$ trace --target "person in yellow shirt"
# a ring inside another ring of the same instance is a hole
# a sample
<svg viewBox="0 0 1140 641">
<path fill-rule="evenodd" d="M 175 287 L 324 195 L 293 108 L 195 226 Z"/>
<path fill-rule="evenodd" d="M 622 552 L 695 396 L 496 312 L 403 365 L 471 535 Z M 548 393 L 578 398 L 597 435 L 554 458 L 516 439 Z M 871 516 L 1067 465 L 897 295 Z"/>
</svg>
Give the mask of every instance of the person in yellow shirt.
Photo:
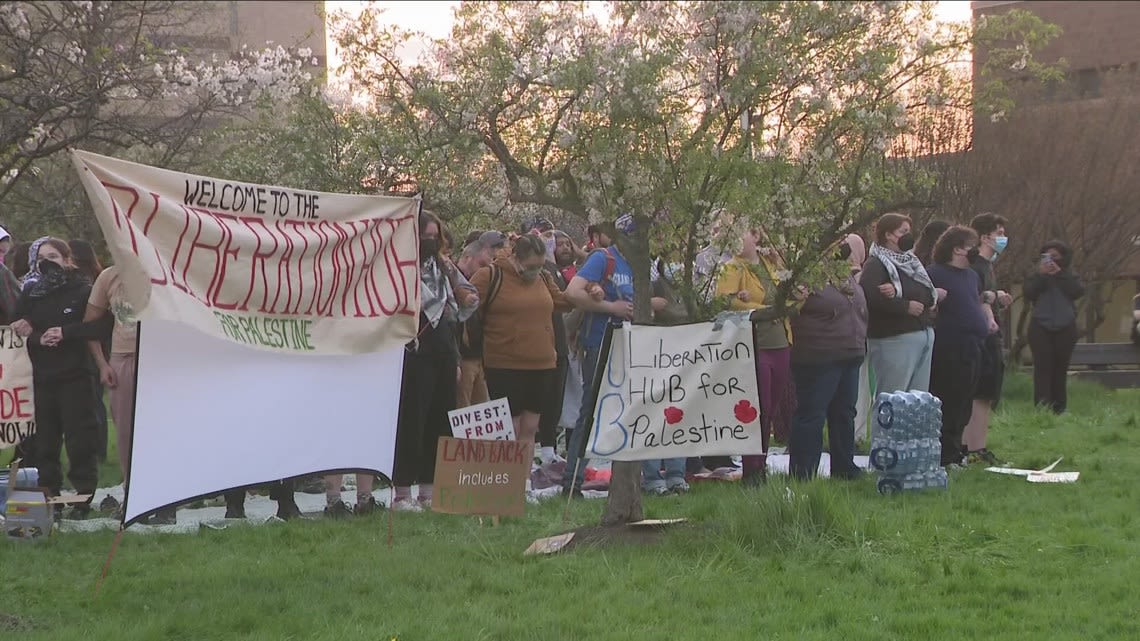
<svg viewBox="0 0 1140 641">
<path fill-rule="evenodd" d="M 786 436 L 790 430 L 790 420 L 794 410 L 794 396 L 791 385 L 790 359 L 792 336 L 787 318 L 777 314 L 778 307 L 776 298 L 779 281 L 776 273 L 782 268 L 778 252 L 761 229 L 750 229 L 743 234 L 740 252 L 724 265 L 717 283 L 717 297 L 728 297 L 730 309 L 738 311 L 753 310 L 753 332 L 757 351 L 755 359 L 762 417 L 761 422 L 765 455 L 743 456 L 743 481 L 750 484 L 761 484 L 766 478 L 766 454 L 770 437 L 774 431 L 778 436 Z"/>
</svg>

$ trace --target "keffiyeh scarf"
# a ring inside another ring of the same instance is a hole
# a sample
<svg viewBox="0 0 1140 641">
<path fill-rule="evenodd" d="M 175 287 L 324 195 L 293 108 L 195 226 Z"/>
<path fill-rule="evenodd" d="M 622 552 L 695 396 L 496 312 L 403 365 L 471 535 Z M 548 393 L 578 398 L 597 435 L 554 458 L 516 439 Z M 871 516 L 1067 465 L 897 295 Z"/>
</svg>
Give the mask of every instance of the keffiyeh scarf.
<svg viewBox="0 0 1140 641">
<path fill-rule="evenodd" d="M 937 301 L 938 297 L 934 286 L 920 260 L 913 253 L 901 253 L 892 251 L 877 244 L 872 244 L 870 255 L 879 259 L 884 266 L 895 289 L 895 298 L 902 298 L 902 288 L 899 273 L 903 273 L 929 290 L 933 300 Z"/>
</svg>

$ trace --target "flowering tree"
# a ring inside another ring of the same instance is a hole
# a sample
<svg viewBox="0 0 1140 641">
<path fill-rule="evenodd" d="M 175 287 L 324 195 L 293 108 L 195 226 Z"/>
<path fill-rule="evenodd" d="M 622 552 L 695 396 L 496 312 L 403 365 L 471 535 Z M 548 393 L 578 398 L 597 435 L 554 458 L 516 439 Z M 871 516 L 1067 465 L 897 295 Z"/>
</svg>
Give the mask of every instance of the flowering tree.
<svg viewBox="0 0 1140 641">
<path fill-rule="evenodd" d="M 196 134 L 225 118 L 247 112 L 248 103 L 259 99 L 282 100 L 296 95 L 308 86 L 311 52 L 278 47 L 256 51 L 245 49 L 227 59 L 189 59 L 186 52 L 159 46 L 168 35 L 186 33 L 209 7 L 195 3 L 78 1 L 74 2 L 0 2 L 0 152 L 0 199 L 9 218 L 19 213 L 19 204 L 32 208 L 46 193 L 36 193 L 42 178 L 52 178 L 47 194 L 55 194 L 62 171 L 57 155 L 71 146 L 106 152 L 145 147 L 147 159 L 163 164 L 185 155 L 198 139 Z M 39 224 L 59 223 L 40 219 Z"/>
<path fill-rule="evenodd" d="M 506 203 L 550 206 L 583 218 L 602 221 L 632 211 L 638 224 L 625 250 L 634 266 L 637 319 L 648 319 L 649 256 L 662 254 L 681 265 L 691 310 L 698 308 L 696 256 L 709 243 L 723 245 L 747 226 L 762 225 L 779 245 L 786 265 L 781 285 L 786 300 L 792 287 L 818 285 L 839 271 L 829 249 L 847 233 L 885 212 L 914 203 L 924 193 L 922 172 L 904 171 L 890 152 L 896 140 L 914 132 L 919 118 L 942 109 L 1011 110 L 1000 86 L 973 91 L 967 74 L 956 73 L 975 41 L 987 40 L 989 56 L 978 72 L 983 78 L 1013 57 L 1033 72 L 1032 51 L 1050 36 L 1038 19 L 1024 12 L 1011 12 L 980 29 L 934 21 L 931 3 L 893 2 L 611 2 L 607 16 L 598 16 L 584 3 L 477 2 L 460 5 L 450 37 L 430 42 L 420 61 L 406 65 L 393 52 L 414 35 L 384 24 L 371 8 L 336 33 L 353 84 L 369 89 L 386 123 L 415 133 L 417 174 L 429 192 L 493 183 Z M 641 517 L 635 466 L 616 470 L 604 522 L 617 523 Z M 1007 55 L 1005 41 L 1020 53 Z"/>
</svg>

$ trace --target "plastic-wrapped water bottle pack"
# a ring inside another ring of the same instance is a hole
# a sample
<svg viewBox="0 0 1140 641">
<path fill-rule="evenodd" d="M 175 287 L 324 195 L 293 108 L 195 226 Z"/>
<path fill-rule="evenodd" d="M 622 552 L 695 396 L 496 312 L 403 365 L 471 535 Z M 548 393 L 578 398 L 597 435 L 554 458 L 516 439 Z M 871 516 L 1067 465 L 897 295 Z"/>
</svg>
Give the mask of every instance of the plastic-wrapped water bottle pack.
<svg viewBox="0 0 1140 641">
<path fill-rule="evenodd" d="M 870 456 L 871 466 L 879 473 L 878 490 L 883 495 L 934 488 L 945 489 L 948 483 L 946 471 L 941 467 L 941 401 L 926 391 L 879 393 L 876 400 L 875 429 Z"/>
</svg>

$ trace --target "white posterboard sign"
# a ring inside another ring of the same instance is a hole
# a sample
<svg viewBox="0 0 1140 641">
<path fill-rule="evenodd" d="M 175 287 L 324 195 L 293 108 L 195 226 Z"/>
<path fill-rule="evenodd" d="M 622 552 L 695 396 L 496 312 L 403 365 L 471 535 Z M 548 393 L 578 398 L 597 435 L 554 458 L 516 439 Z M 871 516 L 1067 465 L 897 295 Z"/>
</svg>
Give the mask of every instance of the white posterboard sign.
<svg viewBox="0 0 1140 641">
<path fill-rule="evenodd" d="M 454 438 L 486 440 L 516 440 L 508 399 L 501 398 L 447 412 Z"/>
<path fill-rule="evenodd" d="M 35 426 L 32 365 L 25 346 L 25 340 L 8 326 L 2 326 L 0 330 L 0 450 L 14 446 L 35 433 Z"/>
<path fill-rule="evenodd" d="M 629 461 L 713 455 L 743 455 L 763 453 L 755 358 L 750 323 L 725 323 L 719 330 L 712 322 L 669 327 L 627 325 L 614 329 L 608 359 L 603 362 L 588 455 L 616 460 Z"/>
</svg>

